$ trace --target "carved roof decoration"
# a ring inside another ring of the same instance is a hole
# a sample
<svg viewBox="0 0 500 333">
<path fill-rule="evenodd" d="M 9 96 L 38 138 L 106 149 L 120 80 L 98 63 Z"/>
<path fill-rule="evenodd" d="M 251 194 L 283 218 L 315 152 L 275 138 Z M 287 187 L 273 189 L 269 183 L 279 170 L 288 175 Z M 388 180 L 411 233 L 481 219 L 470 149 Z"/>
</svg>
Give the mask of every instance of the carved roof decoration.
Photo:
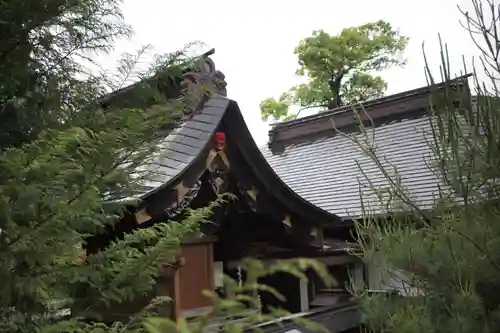
<svg viewBox="0 0 500 333">
<path fill-rule="evenodd" d="M 182 90 L 187 90 L 187 95 L 189 100 L 185 115 L 184 120 L 185 120 L 202 110 L 204 105 L 212 96 L 217 95 L 226 97 L 227 95 L 225 76 L 222 72 L 216 69 L 215 64 L 209 56 L 214 54 L 216 50 L 212 49 L 203 55 L 195 62 L 195 66 L 183 75 L 181 83 Z"/>
<path fill-rule="evenodd" d="M 178 77 L 173 77 L 165 75 L 165 71 L 159 71 L 154 76 L 112 92 L 99 102 L 104 109 L 111 105 L 118 106 L 131 106 L 136 107 L 145 103 L 152 97 L 149 89 L 145 90 L 140 88 L 154 86 L 167 98 L 176 98 L 182 94 L 186 94 L 187 102 L 187 106 L 183 115 L 173 115 L 172 119 L 175 124 L 184 121 L 198 112 L 203 108 L 205 102 L 215 95 L 227 97 L 225 76 L 221 71 L 217 70 L 213 61 L 210 56 L 214 54 L 216 50 L 212 49 L 193 60 L 187 69 L 185 69 Z"/>
</svg>

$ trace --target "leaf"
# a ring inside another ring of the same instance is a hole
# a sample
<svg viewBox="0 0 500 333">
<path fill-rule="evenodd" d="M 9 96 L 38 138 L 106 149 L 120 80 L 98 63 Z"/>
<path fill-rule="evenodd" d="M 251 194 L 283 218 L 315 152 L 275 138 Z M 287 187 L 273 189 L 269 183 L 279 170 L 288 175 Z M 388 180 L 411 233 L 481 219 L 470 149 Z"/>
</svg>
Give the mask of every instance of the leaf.
<svg viewBox="0 0 500 333">
<path fill-rule="evenodd" d="M 144 320 L 143 325 L 147 332 L 150 333 L 166 333 L 173 332 L 171 333 L 177 332 L 177 327 L 175 323 L 171 320 L 166 318 L 158 317 L 149 317 Z"/>
<path fill-rule="evenodd" d="M 324 110 L 336 101 L 337 106 L 356 103 L 381 97 L 387 88 L 387 84 L 380 76 L 372 76 L 370 72 L 383 70 L 393 66 L 403 66 L 405 62 L 402 55 L 408 43 L 408 38 L 400 35 L 398 31 L 393 28 L 389 22 L 381 21 L 371 22 L 355 27 L 344 28 L 338 35 L 331 35 L 322 30 L 314 31 L 312 35 L 300 41 L 294 52 L 298 58 L 299 67 L 295 75 L 303 76 L 308 82 L 293 87 L 278 100 L 271 98 L 265 99 L 260 105 L 261 116 L 264 121 L 272 117 L 277 120 L 290 119 L 293 115 L 289 113 L 290 108 L 295 105 L 305 108 L 315 108 L 320 107 Z"/>
<path fill-rule="evenodd" d="M 191 333 L 191 331 L 188 324 L 187 320 L 184 318 L 178 318 L 177 321 L 177 328 L 178 332 L 183 333 Z"/>
</svg>

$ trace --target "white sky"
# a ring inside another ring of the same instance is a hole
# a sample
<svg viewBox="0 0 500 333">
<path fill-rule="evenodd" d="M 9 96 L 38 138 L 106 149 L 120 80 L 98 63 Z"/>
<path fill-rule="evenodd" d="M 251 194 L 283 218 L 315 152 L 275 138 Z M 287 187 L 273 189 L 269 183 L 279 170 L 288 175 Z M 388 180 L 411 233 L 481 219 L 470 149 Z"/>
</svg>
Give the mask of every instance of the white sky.
<svg viewBox="0 0 500 333">
<path fill-rule="evenodd" d="M 450 53 L 457 55 L 452 58 L 453 67 L 457 72 L 461 70 L 461 54 L 469 58 L 475 51 L 467 34 L 457 21 L 461 18 L 456 5 L 469 7 L 470 0 L 423 0 L 419 1 L 379 0 L 328 1 L 324 0 L 295 1 L 273 0 L 234 1 L 224 0 L 189 0 L 177 1 L 155 0 L 126 0 L 123 9 L 126 21 L 134 27 L 135 35 L 132 40 L 119 42 L 111 59 L 124 52 L 132 52 L 146 44 L 152 44 L 156 53 L 173 51 L 192 41 L 201 41 L 217 51 L 213 57 L 217 67 L 226 75 L 229 97 L 237 101 L 253 136 L 259 146 L 267 142 L 268 124 L 260 120 L 259 102 L 269 96 L 277 96 L 299 81 L 294 75 L 298 63 L 292 51 L 301 39 L 310 35 L 313 30 L 322 29 L 334 35 L 343 28 L 381 19 L 389 21 L 404 34 L 412 38 L 405 54 L 409 64 L 405 68 L 389 70 L 381 74 L 389 83 L 388 95 L 426 85 L 421 44 L 425 41 L 428 59 L 435 65 L 439 66 L 438 32 L 449 45 Z M 108 60 L 102 60 L 105 66 L 114 64 Z"/>
</svg>

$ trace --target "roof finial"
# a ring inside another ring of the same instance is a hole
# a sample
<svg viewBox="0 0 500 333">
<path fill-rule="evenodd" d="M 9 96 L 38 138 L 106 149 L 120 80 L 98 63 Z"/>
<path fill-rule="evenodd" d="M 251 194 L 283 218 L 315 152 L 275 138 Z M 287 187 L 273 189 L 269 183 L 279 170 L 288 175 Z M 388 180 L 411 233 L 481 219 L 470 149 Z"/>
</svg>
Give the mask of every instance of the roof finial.
<svg viewBox="0 0 500 333">
<path fill-rule="evenodd" d="M 215 49 L 213 48 L 203 54 L 202 57 L 205 58 L 206 58 L 214 54 L 215 53 Z"/>
<path fill-rule="evenodd" d="M 182 84 L 190 95 L 190 104 L 185 115 L 190 116 L 203 107 L 205 103 L 209 99 L 215 94 L 223 96 L 227 96 L 227 92 L 226 88 L 227 84 L 224 74 L 216 69 L 213 60 L 209 57 L 215 53 L 215 49 L 212 49 L 201 55 L 194 67 L 188 73 L 184 74 Z"/>
</svg>

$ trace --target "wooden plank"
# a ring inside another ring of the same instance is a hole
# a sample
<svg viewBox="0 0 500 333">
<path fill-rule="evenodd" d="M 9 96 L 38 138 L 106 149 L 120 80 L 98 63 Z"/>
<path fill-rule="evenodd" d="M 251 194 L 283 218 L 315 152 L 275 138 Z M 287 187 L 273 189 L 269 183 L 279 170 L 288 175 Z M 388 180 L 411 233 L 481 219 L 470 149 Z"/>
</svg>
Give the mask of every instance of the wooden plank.
<svg viewBox="0 0 500 333">
<path fill-rule="evenodd" d="M 203 244 L 212 243 L 216 242 L 218 238 L 214 235 L 207 235 L 207 236 L 191 238 L 184 239 L 182 242 L 183 246 L 184 245 Z"/>
<path fill-rule="evenodd" d="M 313 257 L 308 259 L 319 261 L 328 266 L 338 265 L 342 265 L 358 261 L 360 259 L 351 255 L 344 254 L 340 255 L 325 257 Z M 237 260 L 235 261 L 231 261 L 227 262 L 227 267 L 230 269 L 235 269 L 243 263 Z M 260 261 L 267 265 L 272 265 L 280 261 L 280 259 L 264 259 Z"/>
<path fill-rule="evenodd" d="M 213 291 L 215 290 L 215 277 L 214 262 L 213 243 L 209 243 L 208 245 L 207 243 L 207 272 L 209 272 L 209 286 L 208 290 Z"/>
<path fill-rule="evenodd" d="M 182 255 L 185 261 L 185 265 L 179 269 L 179 283 L 181 303 L 181 311 L 191 310 L 204 307 L 211 306 L 211 300 L 202 294 L 203 290 L 213 290 L 213 263 L 208 262 L 212 260 L 211 249 L 211 244 L 192 244 L 183 246 Z"/>
</svg>

